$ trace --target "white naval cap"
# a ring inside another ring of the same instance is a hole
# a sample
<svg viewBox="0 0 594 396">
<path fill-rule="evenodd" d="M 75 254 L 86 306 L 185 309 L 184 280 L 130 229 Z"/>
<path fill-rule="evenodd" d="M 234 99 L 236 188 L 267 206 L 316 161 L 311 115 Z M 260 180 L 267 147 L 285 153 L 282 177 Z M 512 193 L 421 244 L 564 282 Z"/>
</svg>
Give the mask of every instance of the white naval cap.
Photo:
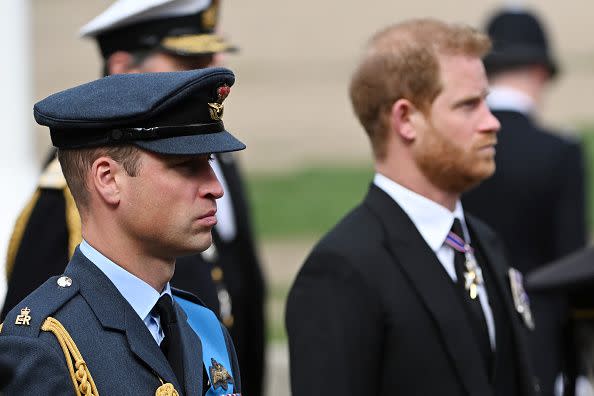
<svg viewBox="0 0 594 396">
<path fill-rule="evenodd" d="M 236 50 L 233 46 L 215 32 L 218 19 L 219 0 L 117 0 L 111 6 L 80 29 L 79 33 L 83 37 L 95 38 L 98 42 L 103 56 L 107 58 L 112 53 L 119 50 L 130 51 L 141 49 L 151 49 L 158 48 L 181 55 L 190 55 L 209 54 Z"/>
<path fill-rule="evenodd" d="M 117 0 L 102 13 L 94 18 L 80 29 L 79 34 L 83 37 L 95 37 L 105 31 L 106 31 L 152 19 L 157 19 L 175 16 L 182 16 L 196 13 L 205 9 L 211 4 L 211 0 Z"/>
</svg>

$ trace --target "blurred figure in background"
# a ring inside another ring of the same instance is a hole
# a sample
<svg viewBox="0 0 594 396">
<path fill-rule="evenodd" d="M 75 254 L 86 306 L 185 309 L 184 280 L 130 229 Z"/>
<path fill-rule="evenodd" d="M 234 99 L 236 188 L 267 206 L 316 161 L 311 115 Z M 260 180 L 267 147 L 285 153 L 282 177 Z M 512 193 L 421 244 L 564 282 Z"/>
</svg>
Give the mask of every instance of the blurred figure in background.
<svg viewBox="0 0 594 396">
<path fill-rule="evenodd" d="M 501 123 L 497 147 L 495 175 L 464 195 L 462 201 L 466 210 L 482 219 L 495 229 L 502 238 L 508 253 L 511 265 L 525 273 L 583 247 L 586 241 L 586 219 L 584 197 L 584 168 L 580 145 L 552 130 L 541 127 L 536 120 L 538 106 L 547 88 L 558 73 L 558 65 L 551 53 L 545 31 L 534 14 L 520 10 L 504 10 L 496 13 L 488 22 L 485 28 L 493 41 L 493 48 L 484 60 L 491 87 L 487 100 L 490 108 Z M 543 395 L 553 395 L 553 382 L 562 369 L 562 357 L 566 308 L 564 299 L 532 293 L 530 297 L 536 326 L 531 342 L 536 373 L 540 379 Z"/>
<path fill-rule="evenodd" d="M 590 246 L 580 251 L 555 261 L 532 272 L 526 277 L 526 288 L 531 291 L 563 296 L 568 298 L 570 306 L 570 316 L 569 331 L 565 343 L 567 351 L 567 361 L 563 383 L 557 383 L 556 394 L 566 396 L 594 396 L 594 295 L 591 290 L 594 283 L 594 247 Z"/>
<path fill-rule="evenodd" d="M 241 176 L 234 157 L 229 153 L 218 153 L 211 164 L 226 193 L 217 202 L 218 223 L 212 231 L 214 244 L 204 253 L 178 258 L 172 285 L 191 292 L 198 296 L 216 313 L 229 330 L 236 348 L 241 369 L 244 394 L 255 396 L 261 395 L 264 369 L 264 281 L 254 243 L 247 200 Z M 104 63 L 104 74 L 163 72 L 204 68 L 214 65 L 217 54 L 236 50 L 224 38 L 216 33 L 219 8 L 218 0 L 119 0 L 81 29 L 81 34 L 97 41 Z M 8 290 L 2 313 L 2 318 L 21 300 L 50 276 L 61 274 L 81 239 L 80 218 L 73 199 L 64 179 L 57 159 L 52 156 L 40 179 L 38 189 L 18 219 L 10 242 L 7 263 Z"/>
</svg>

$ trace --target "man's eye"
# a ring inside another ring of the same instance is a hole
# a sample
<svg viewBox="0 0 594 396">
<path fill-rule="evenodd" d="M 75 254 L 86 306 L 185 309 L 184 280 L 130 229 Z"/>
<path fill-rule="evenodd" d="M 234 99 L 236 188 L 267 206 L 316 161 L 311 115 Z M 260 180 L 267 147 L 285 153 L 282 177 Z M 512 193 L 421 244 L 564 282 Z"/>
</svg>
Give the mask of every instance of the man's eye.
<svg viewBox="0 0 594 396">
<path fill-rule="evenodd" d="M 476 100 L 470 100 L 472 101 L 463 102 L 461 105 L 462 108 L 468 109 L 472 109 L 476 107 L 477 107 L 480 102 Z"/>
</svg>

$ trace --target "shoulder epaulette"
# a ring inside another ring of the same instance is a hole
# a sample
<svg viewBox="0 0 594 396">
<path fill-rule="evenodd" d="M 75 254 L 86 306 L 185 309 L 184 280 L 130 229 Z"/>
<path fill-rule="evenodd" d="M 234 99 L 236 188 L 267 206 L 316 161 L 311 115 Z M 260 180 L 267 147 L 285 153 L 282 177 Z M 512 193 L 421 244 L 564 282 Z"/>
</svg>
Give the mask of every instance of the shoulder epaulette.
<svg viewBox="0 0 594 396">
<path fill-rule="evenodd" d="M 25 337 L 37 337 L 42 331 L 52 333 L 56 338 L 63 352 L 75 392 L 75 396 L 100 396 L 90 372 L 76 344 L 66 329 L 58 320 L 51 316 L 73 297 L 78 293 L 79 288 L 77 283 L 69 277 L 62 275 L 51 278 L 23 300 L 9 312 L 0 328 L 1 336 L 9 335 Z"/>
<path fill-rule="evenodd" d="M 57 158 L 54 158 L 46 167 L 40 176 L 38 184 L 39 188 L 57 189 L 61 189 L 66 188 L 67 184 L 62 172 L 60 164 Z"/>
<path fill-rule="evenodd" d="M 63 276 L 56 276 L 49 279 L 14 307 L 7 315 L 4 321 L 1 335 L 12 335 L 26 337 L 38 337 L 45 319 L 51 316 L 73 297 L 78 293 L 79 287 L 77 282 L 70 278 Z"/>
</svg>

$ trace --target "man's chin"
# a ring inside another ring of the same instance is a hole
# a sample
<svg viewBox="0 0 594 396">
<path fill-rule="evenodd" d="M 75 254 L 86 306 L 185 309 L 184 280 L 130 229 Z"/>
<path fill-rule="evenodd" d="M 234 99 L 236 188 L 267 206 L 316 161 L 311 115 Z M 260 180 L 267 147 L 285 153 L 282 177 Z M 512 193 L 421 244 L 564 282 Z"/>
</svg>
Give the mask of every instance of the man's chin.
<svg viewBox="0 0 594 396">
<path fill-rule="evenodd" d="M 186 246 L 179 247 L 176 253 L 176 257 L 180 257 L 193 255 L 201 253 L 207 250 L 211 247 L 212 243 L 212 239 L 210 237 L 208 241 L 201 241 L 194 244 L 190 244 Z"/>
</svg>

